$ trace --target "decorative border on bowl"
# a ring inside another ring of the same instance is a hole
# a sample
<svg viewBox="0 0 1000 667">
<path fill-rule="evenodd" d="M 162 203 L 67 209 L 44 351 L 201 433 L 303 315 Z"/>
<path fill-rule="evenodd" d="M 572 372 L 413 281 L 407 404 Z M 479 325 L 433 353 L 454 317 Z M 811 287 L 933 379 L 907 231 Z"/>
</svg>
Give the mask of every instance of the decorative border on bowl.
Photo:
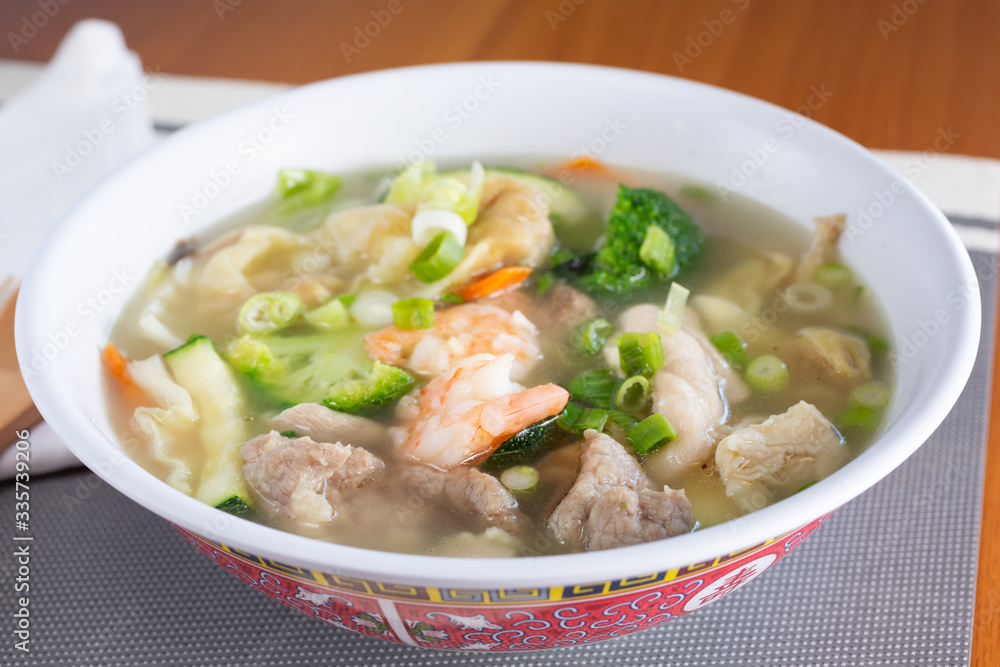
<svg viewBox="0 0 1000 667">
<path fill-rule="evenodd" d="M 827 517 L 822 517 L 810 526 L 741 550 L 729 553 L 707 561 L 642 576 L 575 585 L 537 588 L 473 589 L 426 587 L 375 581 L 315 571 L 255 555 L 206 538 L 175 525 L 176 529 L 201 551 L 211 555 L 205 547 L 215 549 L 237 558 L 242 562 L 279 575 L 345 593 L 400 601 L 438 603 L 453 605 L 500 605 L 545 603 L 586 599 L 645 589 L 708 571 L 758 552 L 797 533 L 810 532 Z"/>
</svg>

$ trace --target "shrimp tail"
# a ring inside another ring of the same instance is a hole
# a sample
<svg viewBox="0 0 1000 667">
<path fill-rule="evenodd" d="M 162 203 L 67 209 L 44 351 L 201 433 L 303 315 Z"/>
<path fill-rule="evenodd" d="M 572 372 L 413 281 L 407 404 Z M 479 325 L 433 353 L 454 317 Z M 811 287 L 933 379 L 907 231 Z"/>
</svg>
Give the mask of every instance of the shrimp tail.
<svg viewBox="0 0 1000 667">
<path fill-rule="evenodd" d="M 567 390 L 555 384 L 546 384 L 533 387 L 520 392 L 501 396 L 484 404 L 478 417 L 479 425 L 476 436 L 468 449 L 471 455 L 463 463 L 467 465 L 474 465 L 486 459 L 507 439 L 535 423 L 559 413 L 567 404 L 570 396 Z"/>
</svg>

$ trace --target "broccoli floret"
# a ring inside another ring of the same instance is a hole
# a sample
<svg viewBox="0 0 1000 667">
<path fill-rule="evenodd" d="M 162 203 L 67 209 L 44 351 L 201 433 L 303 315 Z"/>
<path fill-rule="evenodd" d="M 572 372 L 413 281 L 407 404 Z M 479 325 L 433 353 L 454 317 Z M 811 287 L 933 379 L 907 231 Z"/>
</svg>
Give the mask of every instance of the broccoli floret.
<svg viewBox="0 0 1000 667">
<path fill-rule="evenodd" d="M 580 285 L 596 296 L 624 297 L 655 282 L 664 283 L 689 269 L 700 254 L 705 237 L 690 215 L 664 193 L 651 189 L 635 189 L 620 185 L 616 202 L 609 218 L 606 240 L 594 258 L 591 271 L 580 279 Z M 650 225 L 656 225 L 666 232 L 673 244 L 675 253 L 674 269 L 668 274 L 659 273 L 642 262 L 639 252 Z"/>
<path fill-rule="evenodd" d="M 251 380 L 254 384 L 266 389 L 277 378 L 287 374 L 288 370 L 287 364 L 276 358 L 269 347 L 263 341 L 246 335 L 233 341 L 227 346 L 224 356 L 234 368 Z"/>
<path fill-rule="evenodd" d="M 370 360 L 356 331 L 333 334 L 286 336 L 276 335 L 253 337 L 245 336 L 232 341 L 226 348 L 225 357 L 233 367 L 245 376 L 262 393 L 284 406 L 307 402 L 317 402 L 340 411 L 354 413 L 377 407 L 397 399 L 413 387 L 414 379 L 404 371 L 377 361 Z"/>
</svg>

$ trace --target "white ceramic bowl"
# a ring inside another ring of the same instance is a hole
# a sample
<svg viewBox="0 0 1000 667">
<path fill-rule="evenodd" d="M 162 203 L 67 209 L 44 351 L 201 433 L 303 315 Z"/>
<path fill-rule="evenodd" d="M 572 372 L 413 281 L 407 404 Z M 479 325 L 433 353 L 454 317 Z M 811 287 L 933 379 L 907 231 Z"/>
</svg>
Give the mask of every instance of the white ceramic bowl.
<svg viewBox="0 0 1000 667">
<path fill-rule="evenodd" d="M 479 643 L 498 648 L 529 648 L 590 641 L 644 627 L 696 608 L 755 576 L 795 545 L 821 518 L 889 474 L 935 430 L 958 398 L 974 363 L 980 327 L 979 287 L 967 254 L 945 218 L 925 197 L 863 148 L 829 129 L 770 104 L 713 87 L 658 75 L 590 66 L 530 63 L 475 63 L 390 70 L 317 83 L 242 108 L 182 130 L 124 166 L 76 205 L 50 234 L 24 281 L 17 309 L 17 350 L 29 389 L 43 415 L 79 458 L 119 491 L 188 532 L 201 549 L 271 597 L 337 625 L 407 643 L 462 648 Z M 270 194 L 278 168 L 296 166 L 338 171 L 398 164 L 420 155 L 443 160 L 571 156 L 583 148 L 607 162 L 682 174 L 713 184 L 724 183 L 810 227 L 814 216 L 842 211 L 850 216 L 841 251 L 881 299 L 891 325 L 899 363 L 896 389 L 885 431 L 875 444 L 837 473 L 795 496 L 734 522 L 663 541 L 604 552 L 490 561 L 397 555 L 323 543 L 229 516 L 175 491 L 122 455 L 107 416 L 99 355 L 120 309 L 155 259 L 162 258 L 175 242 Z M 615 629 L 601 624 L 616 606 L 627 610 Z M 632 622 L 652 597 L 659 612 Z M 351 614 L 363 609 L 370 615 L 357 623 Z M 537 627 L 513 627 L 530 616 Z"/>
</svg>

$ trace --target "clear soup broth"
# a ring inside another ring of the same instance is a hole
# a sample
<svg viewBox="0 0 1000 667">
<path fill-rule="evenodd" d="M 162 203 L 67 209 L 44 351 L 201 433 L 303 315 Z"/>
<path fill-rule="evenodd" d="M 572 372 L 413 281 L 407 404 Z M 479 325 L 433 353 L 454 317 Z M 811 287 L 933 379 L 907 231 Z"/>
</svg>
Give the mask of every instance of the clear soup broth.
<svg viewBox="0 0 1000 667">
<path fill-rule="evenodd" d="M 345 174 L 338 189 L 321 174 L 291 174 L 282 190 L 197 238 L 185 240 L 148 275 L 145 286 L 127 305 L 111 334 L 106 382 L 112 419 L 129 455 L 160 479 L 202 500 L 288 532 L 370 549 L 449 556 L 526 556 L 605 548 L 661 539 L 727 521 L 793 495 L 851 460 L 875 439 L 893 384 L 887 328 L 876 298 L 837 254 L 836 232 L 819 223 L 823 239 L 760 203 L 673 175 L 632 169 L 559 167 L 554 160 L 513 161 L 524 172 L 486 168 L 474 214 L 462 207 L 476 198 L 477 174 L 467 166 L 393 177 L 389 169 Z M 605 284 L 608 260 L 600 249 L 623 241 L 632 253 L 643 242 L 635 280 Z M 682 212 L 651 205 L 634 189 L 624 204 L 620 185 L 663 192 Z M 686 214 L 704 237 L 697 252 L 689 253 L 683 223 L 659 223 Z M 690 291 L 685 301 L 670 291 L 674 282 Z M 634 350 L 621 334 L 644 334 Z M 624 224 L 638 225 L 627 240 Z"/>
</svg>

